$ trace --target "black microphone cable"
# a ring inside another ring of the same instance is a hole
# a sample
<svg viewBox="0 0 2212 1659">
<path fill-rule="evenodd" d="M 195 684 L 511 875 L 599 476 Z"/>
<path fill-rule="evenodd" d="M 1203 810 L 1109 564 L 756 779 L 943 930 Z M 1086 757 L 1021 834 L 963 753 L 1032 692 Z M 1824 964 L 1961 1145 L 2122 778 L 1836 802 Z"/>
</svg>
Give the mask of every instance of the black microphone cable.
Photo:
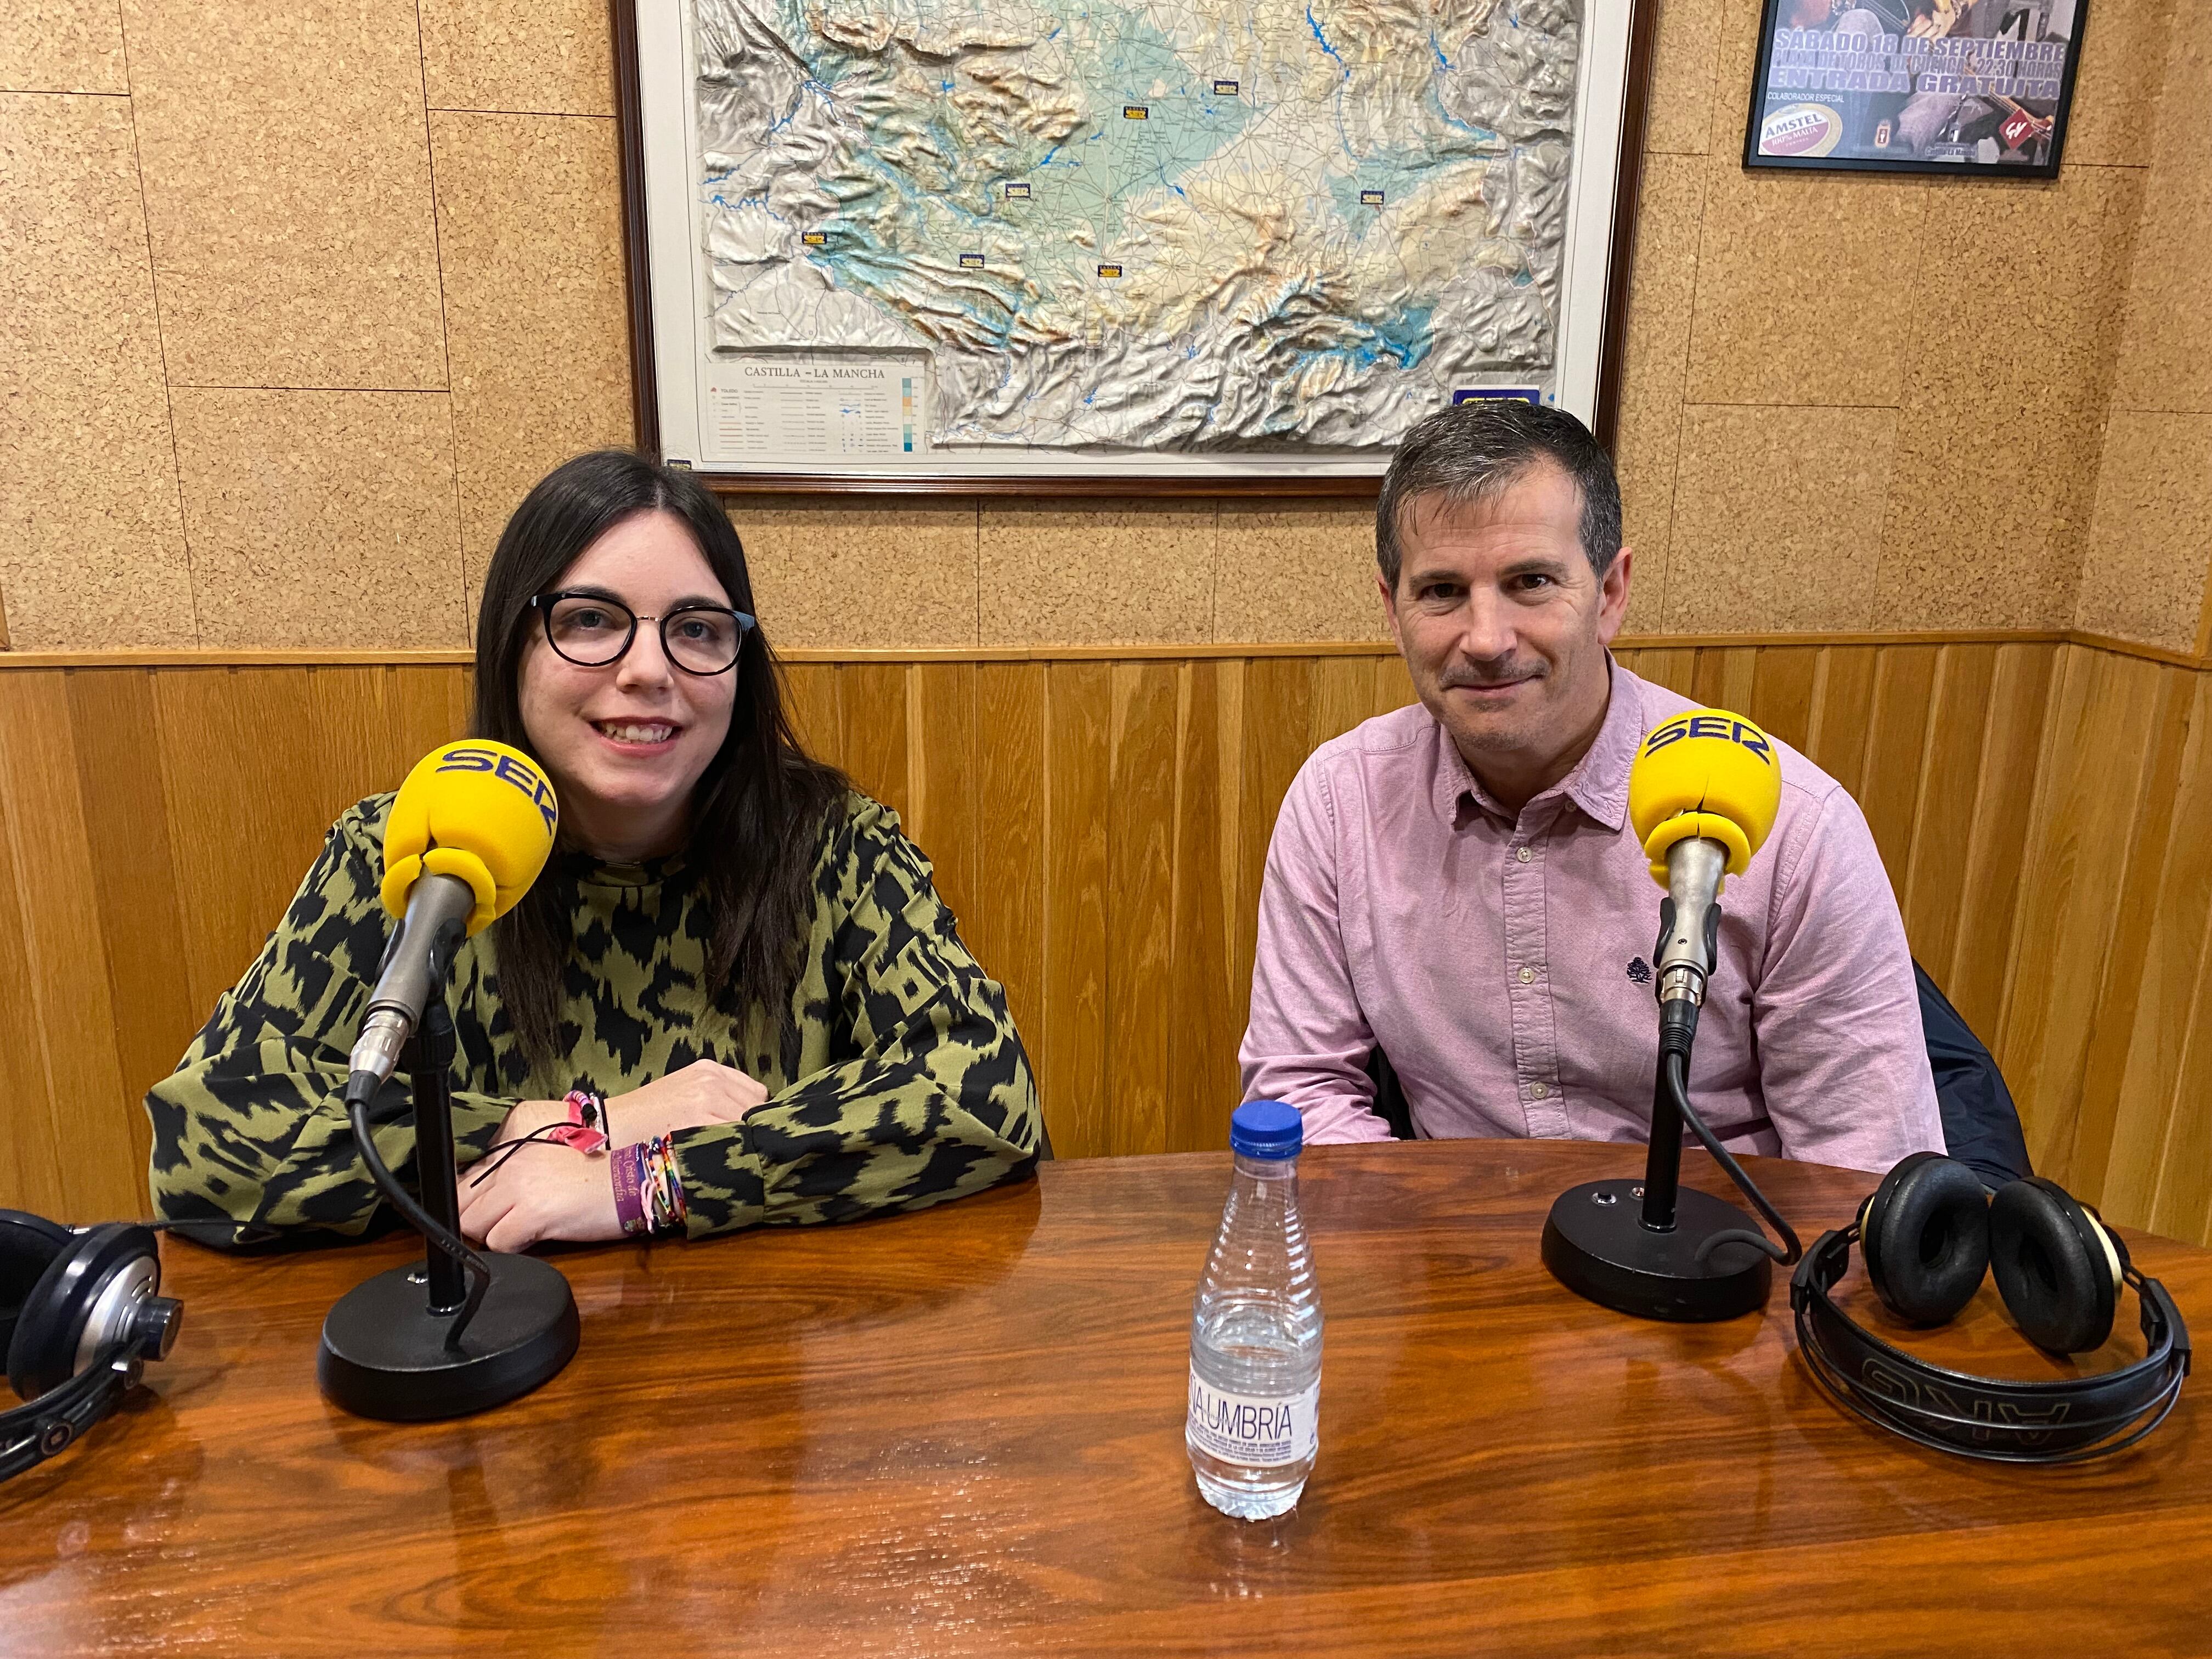
<svg viewBox="0 0 2212 1659">
<path fill-rule="evenodd" d="M 1740 1243 L 1754 1246 L 1784 1266 L 1794 1265 L 1803 1257 L 1800 1238 L 1692 1106 L 1686 1085 L 1687 1054 L 1669 1050 L 1662 1055 L 1661 1076 L 1672 1103 L 1709 1154 L 1719 1164 L 1767 1223 L 1786 1242 L 1786 1250 L 1757 1232 L 1743 1229 L 1729 1229 L 1711 1235 L 1699 1246 L 1695 1258 L 1701 1265 L 1714 1249 L 1728 1243 Z"/>
</svg>

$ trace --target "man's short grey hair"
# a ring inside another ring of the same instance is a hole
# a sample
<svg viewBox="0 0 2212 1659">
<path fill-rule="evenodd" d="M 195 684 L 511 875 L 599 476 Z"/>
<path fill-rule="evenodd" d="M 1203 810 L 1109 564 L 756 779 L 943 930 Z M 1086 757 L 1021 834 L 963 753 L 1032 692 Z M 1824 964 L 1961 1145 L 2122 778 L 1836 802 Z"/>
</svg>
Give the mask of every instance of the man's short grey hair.
<svg viewBox="0 0 2212 1659">
<path fill-rule="evenodd" d="M 1418 501 L 1432 496 L 1453 506 L 1494 497 L 1544 460 L 1558 465 L 1576 484 L 1580 500 L 1579 541 L 1595 572 L 1602 579 L 1621 547 L 1621 504 L 1616 473 L 1608 454 L 1577 418 L 1565 410 L 1516 399 L 1480 398 L 1441 410 L 1422 420 L 1401 440 L 1382 483 L 1376 507 L 1376 539 L 1378 566 L 1394 593 L 1402 565 L 1407 518 Z"/>
</svg>

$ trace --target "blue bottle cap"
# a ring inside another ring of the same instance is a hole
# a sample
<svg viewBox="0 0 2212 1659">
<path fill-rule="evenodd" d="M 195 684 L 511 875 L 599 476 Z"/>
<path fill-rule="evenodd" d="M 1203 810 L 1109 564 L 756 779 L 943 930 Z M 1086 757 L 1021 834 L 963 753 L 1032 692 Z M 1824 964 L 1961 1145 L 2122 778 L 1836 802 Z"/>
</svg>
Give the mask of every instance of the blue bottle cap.
<svg viewBox="0 0 2212 1659">
<path fill-rule="evenodd" d="M 1297 1156 L 1303 1143 L 1303 1119 L 1297 1109 L 1280 1101 L 1265 1100 L 1248 1103 L 1237 1108 L 1232 1115 L 1230 1143 L 1234 1152 L 1261 1158 L 1287 1158 Z"/>
</svg>

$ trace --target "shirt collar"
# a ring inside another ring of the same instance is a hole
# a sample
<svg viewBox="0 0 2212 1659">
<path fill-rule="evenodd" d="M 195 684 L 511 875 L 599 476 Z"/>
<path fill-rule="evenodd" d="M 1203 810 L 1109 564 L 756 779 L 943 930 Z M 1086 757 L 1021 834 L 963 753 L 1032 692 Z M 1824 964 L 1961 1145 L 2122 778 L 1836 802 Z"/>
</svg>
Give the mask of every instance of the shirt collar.
<svg viewBox="0 0 2212 1659">
<path fill-rule="evenodd" d="M 1626 823 L 1630 769 L 1644 729 L 1642 704 L 1632 677 L 1619 668 L 1608 655 L 1609 687 L 1607 715 L 1589 749 L 1567 777 L 1530 801 L 1530 806 L 1559 795 L 1569 799 L 1592 821 L 1617 834 Z M 1434 794 L 1441 817 L 1455 830 L 1463 828 L 1474 813 L 1486 811 L 1502 818 L 1510 818 L 1482 787 L 1439 721 L 1435 727 L 1443 752 Z"/>
</svg>

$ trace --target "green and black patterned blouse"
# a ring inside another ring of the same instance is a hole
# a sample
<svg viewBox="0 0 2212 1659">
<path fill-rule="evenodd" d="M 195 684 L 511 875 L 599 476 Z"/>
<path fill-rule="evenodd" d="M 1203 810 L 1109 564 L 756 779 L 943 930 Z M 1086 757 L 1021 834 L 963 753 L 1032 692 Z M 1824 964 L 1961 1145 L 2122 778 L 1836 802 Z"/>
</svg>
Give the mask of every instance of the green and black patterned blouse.
<svg viewBox="0 0 2212 1659">
<path fill-rule="evenodd" d="M 702 988 L 709 922 L 695 882 L 678 858 L 617 866 L 557 855 L 540 879 L 562 884 L 570 901 L 577 948 L 566 971 L 563 1030 L 570 1051 L 557 1067 L 531 1073 L 501 1006 L 491 930 L 459 952 L 448 994 L 459 1042 L 453 1078 L 455 1135 L 463 1164 L 483 1156 L 507 1110 L 520 1099 L 557 1099 L 574 1087 L 617 1097 L 704 1058 L 739 1066 L 767 1086 L 770 1098 L 738 1123 L 681 1131 L 673 1137 L 694 1237 L 755 1224 L 831 1221 L 928 1205 L 982 1189 L 1032 1168 L 1042 1127 L 1034 1082 L 1001 989 L 969 954 L 933 886 L 929 865 L 886 807 L 856 793 L 828 816 L 814 872 L 815 913 L 787 1025 L 750 1006 L 736 987 L 710 1002 Z M 368 798 L 343 815 L 260 957 L 219 1004 L 177 1071 L 150 1091 L 152 1194 L 164 1218 L 362 1233 L 380 1202 L 357 1152 L 340 1097 L 353 1044 L 391 925 L 377 897 L 389 794 Z M 377 1132 L 379 1150 L 404 1182 L 413 1182 L 413 1132 L 405 1113 Z"/>
</svg>

